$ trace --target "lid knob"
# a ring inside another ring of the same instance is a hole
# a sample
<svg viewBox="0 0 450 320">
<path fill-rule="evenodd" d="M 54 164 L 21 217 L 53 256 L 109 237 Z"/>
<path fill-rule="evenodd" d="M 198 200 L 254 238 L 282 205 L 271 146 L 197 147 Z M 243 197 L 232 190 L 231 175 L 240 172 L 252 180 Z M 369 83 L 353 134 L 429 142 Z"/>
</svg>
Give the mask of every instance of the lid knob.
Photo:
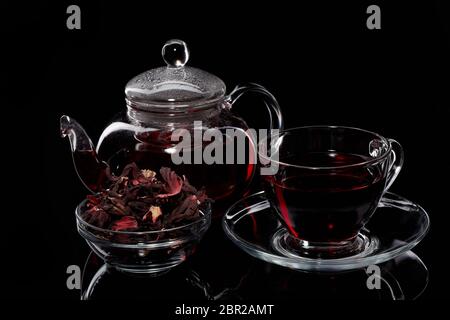
<svg viewBox="0 0 450 320">
<path fill-rule="evenodd" d="M 167 41 L 164 45 L 162 49 L 162 55 L 164 60 L 169 68 L 180 68 L 184 66 L 187 62 L 189 58 L 189 51 L 185 42 L 181 40 L 175 39 Z"/>
</svg>

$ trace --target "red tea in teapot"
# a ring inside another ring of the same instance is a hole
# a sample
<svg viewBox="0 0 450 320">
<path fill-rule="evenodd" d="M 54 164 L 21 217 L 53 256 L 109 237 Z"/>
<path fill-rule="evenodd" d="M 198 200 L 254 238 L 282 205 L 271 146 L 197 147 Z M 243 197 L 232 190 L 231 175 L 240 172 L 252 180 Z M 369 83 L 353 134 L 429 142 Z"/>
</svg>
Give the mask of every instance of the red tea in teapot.
<svg viewBox="0 0 450 320">
<path fill-rule="evenodd" d="M 155 132 L 152 136 L 146 136 L 147 143 L 141 135 L 130 140 L 117 151 L 117 144 L 110 150 L 103 148 L 100 155 L 106 162 L 99 161 L 94 151 L 74 151 L 74 159 L 77 164 L 77 172 L 88 188 L 93 191 L 98 191 L 106 187 L 105 171 L 108 166 L 113 174 L 119 174 L 125 166 L 131 163 L 136 163 L 139 168 L 156 168 L 167 167 L 172 168 L 181 174 L 188 176 L 194 185 L 205 187 L 210 197 L 215 200 L 223 199 L 244 192 L 254 175 L 255 165 L 250 159 L 243 164 L 195 164 L 191 163 L 174 165 L 172 158 L 174 143 L 170 141 L 170 135 L 163 135 Z M 183 151 L 190 154 L 183 156 L 193 158 L 197 148 L 202 152 L 207 144 L 202 144 Z M 249 157 L 255 156 L 250 154 Z"/>
</svg>

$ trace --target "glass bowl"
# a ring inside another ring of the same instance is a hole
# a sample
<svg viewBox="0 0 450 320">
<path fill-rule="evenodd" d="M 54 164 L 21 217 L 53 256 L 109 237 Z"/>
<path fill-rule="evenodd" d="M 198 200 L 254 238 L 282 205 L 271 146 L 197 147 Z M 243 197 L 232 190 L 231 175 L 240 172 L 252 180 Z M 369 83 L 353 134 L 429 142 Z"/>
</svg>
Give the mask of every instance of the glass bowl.
<svg viewBox="0 0 450 320">
<path fill-rule="evenodd" d="M 211 224 L 211 210 L 210 206 L 201 209 L 199 218 L 182 225 L 173 228 L 154 231 L 116 231 L 109 229 L 105 229 L 91 225 L 84 220 L 81 215 L 86 206 L 87 200 L 83 200 L 76 209 L 76 215 L 77 227 L 79 234 L 83 237 L 94 252 L 109 265 L 121 271 L 142 274 L 155 274 L 167 271 L 185 261 L 195 250 L 195 248 Z"/>
</svg>

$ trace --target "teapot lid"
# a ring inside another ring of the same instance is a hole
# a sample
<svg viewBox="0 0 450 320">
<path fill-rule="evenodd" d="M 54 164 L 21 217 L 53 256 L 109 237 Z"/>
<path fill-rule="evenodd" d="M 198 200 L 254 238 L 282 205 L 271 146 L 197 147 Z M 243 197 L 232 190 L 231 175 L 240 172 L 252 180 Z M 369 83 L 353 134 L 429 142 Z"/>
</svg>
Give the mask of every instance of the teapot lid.
<svg viewBox="0 0 450 320">
<path fill-rule="evenodd" d="M 162 56 L 167 66 L 149 70 L 136 76 L 127 83 L 125 90 L 127 104 L 131 107 L 144 110 L 148 110 L 152 108 L 162 108 L 161 111 L 190 107 L 201 106 L 209 104 L 218 100 L 224 96 L 226 89 L 224 82 L 219 78 L 207 72 L 193 67 L 185 66 L 189 58 L 189 51 L 185 42 L 180 40 L 173 39 L 166 42 L 162 49 Z"/>
</svg>

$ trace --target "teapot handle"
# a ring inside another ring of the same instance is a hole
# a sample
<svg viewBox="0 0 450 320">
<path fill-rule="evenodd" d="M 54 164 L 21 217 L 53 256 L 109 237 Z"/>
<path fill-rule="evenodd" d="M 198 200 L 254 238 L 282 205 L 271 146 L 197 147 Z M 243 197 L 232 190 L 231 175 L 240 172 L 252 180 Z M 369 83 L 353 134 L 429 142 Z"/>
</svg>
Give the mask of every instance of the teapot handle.
<svg viewBox="0 0 450 320">
<path fill-rule="evenodd" d="M 271 137 L 275 130 L 281 131 L 284 127 L 284 123 L 280 107 L 276 99 L 269 91 L 262 86 L 254 83 L 246 83 L 248 84 L 239 85 L 226 97 L 224 105 L 226 109 L 230 110 L 235 102 L 245 93 L 255 93 L 260 95 L 269 113 L 270 124 L 269 128 L 268 137 Z M 244 132 L 251 144 L 250 161 L 252 164 L 256 164 L 257 153 L 257 144 L 254 135 L 253 137 L 250 133 Z M 248 189 L 253 179 L 257 166 L 252 165 L 251 170 L 248 170 L 246 179 L 247 183 L 243 188 L 245 193 Z M 225 127 L 220 129 L 226 129 Z"/>
<path fill-rule="evenodd" d="M 277 101 L 273 95 L 266 89 L 262 86 L 258 84 L 252 83 L 245 84 L 236 86 L 234 90 L 229 94 L 225 101 L 227 102 L 226 105 L 227 109 L 231 109 L 234 103 L 246 92 L 259 94 L 262 98 L 265 105 L 269 113 L 270 123 L 270 130 L 277 129 L 281 131 L 284 127 L 284 123 L 282 115 L 281 110 Z"/>
</svg>

